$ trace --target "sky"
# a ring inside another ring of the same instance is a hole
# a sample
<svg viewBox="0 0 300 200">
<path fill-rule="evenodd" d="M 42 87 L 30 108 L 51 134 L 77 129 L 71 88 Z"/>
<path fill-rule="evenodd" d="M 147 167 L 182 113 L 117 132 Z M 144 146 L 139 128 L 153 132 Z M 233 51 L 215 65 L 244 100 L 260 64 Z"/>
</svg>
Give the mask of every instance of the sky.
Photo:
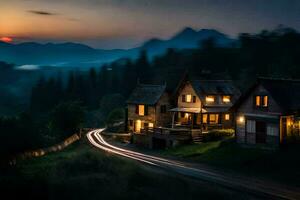
<svg viewBox="0 0 300 200">
<path fill-rule="evenodd" d="M 14 42 L 24 42 L 28 41 L 47 42 L 63 42 L 70 41 L 83 43 L 96 48 L 112 49 L 110 48 L 130 48 L 138 46 L 146 40 L 154 37 L 163 39 L 168 38 L 185 27 L 191 27 L 198 30 L 204 28 L 213 28 L 225 33 L 232 37 L 236 37 L 238 33 L 245 32 L 253 33 L 261 31 L 263 29 L 273 29 L 280 24 L 300 30 L 300 0 L 0 0 L 0 38 L 12 38 Z"/>
</svg>

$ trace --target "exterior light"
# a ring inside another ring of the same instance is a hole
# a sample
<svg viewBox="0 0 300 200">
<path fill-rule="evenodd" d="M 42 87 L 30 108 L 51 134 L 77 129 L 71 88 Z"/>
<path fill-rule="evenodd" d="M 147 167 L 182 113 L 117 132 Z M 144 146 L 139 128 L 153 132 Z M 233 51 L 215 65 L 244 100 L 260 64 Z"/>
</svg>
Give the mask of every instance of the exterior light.
<svg viewBox="0 0 300 200">
<path fill-rule="evenodd" d="M 238 122 L 243 123 L 245 121 L 245 117 L 244 116 L 241 116 L 238 118 Z"/>
</svg>

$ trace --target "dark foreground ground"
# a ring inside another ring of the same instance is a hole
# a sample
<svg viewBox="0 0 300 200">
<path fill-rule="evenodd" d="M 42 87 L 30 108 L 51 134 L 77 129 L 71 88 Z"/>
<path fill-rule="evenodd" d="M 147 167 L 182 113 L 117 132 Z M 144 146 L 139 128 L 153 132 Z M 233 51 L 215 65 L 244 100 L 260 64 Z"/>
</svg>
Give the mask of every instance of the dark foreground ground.
<svg viewBox="0 0 300 200">
<path fill-rule="evenodd" d="M 185 177 L 137 164 L 136 162 L 124 159 L 107 154 L 95 149 L 84 142 L 80 141 L 62 152 L 51 154 L 40 158 L 36 158 L 20 162 L 14 169 L 1 169 L 0 176 L 1 195 L 8 195 L 9 199 L 144 199 L 236 199 L 255 199 L 255 197 L 237 191 L 233 191 L 210 183 L 192 180 Z"/>
</svg>

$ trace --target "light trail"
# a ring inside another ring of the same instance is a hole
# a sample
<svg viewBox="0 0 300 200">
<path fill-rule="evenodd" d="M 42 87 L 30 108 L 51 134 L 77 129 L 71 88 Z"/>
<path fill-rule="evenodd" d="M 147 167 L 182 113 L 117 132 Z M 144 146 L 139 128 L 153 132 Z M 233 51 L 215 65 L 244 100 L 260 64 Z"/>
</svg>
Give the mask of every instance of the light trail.
<svg viewBox="0 0 300 200">
<path fill-rule="evenodd" d="M 288 188 L 265 182 L 261 182 L 257 180 L 252 181 L 245 177 L 233 177 L 231 174 L 227 175 L 211 171 L 212 170 L 204 169 L 194 168 L 180 162 L 141 153 L 117 147 L 107 143 L 101 135 L 101 132 L 105 129 L 97 129 L 87 133 L 87 137 L 90 143 L 96 147 L 107 152 L 121 156 L 141 162 L 156 167 L 162 168 L 168 170 L 187 176 L 201 180 L 212 182 L 232 189 L 250 193 L 256 195 L 266 198 L 279 199 L 300 199 L 299 188 L 286 189 Z"/>
<path fill-rule="evenodd" d="M 97 131 L 99 132 L 95 132 L 95 136 L 99 141 L 102 144 L 111 148 L 122 152 L 134 156 L 145 159 L 150 159 L 148 160 L 162 162 L 166 164 L 169 164 L 174 165 L 174 164 L 178 166 L 182 166 L 184 167 L 185 165 L 179 162 L 169 160 L 162 158 L 157 157 L 132 151 L 116 147 L 106 142 L 100 134 L 101 131 Z"/>
<path fill-rule="evenodd" d="M 105 151 L 119 155 L 129 158 L 136 160 L 152 165 L 157 165 L 154 163 L 150 162 L 146 160 L 141 160 L 143 159 L 136 158 L 132 156 L 122 153 L 119 152 L 108 148 L 104 146 L 100 145 L 93 140 L 92 135 L 93 133 L 97 133 L 97 129 L 96 131 L 92 131 L 87 134 L 87 137 L 90 142 L 95 146 Z M 101 129 L 100 133 L 102 131 Z"/>
</svg>

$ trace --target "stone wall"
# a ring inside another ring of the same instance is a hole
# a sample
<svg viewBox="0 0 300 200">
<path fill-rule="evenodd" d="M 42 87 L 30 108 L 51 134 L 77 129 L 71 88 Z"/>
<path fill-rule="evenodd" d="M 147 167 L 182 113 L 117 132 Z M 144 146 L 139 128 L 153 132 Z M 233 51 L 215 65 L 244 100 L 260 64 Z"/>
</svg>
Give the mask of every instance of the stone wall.
<svg viewBox="0 0 300 200">
<path fill-rule="evenodd" d="M 15 165 L 17 162 L 17 160 L 22 160 L 35 157 L 40 157 L 50 153 L 60 151 L 64 149 L 70 145 L 77 141 L 81 138 L 80 134 L 73 134 L 73 135 L 69 137 L 62 142 L 60 143 L 47 148 L 43 148 L 35 150 L 27 151 L 22 153 L 18 155 L 14 158 L 9 161 L 10 166 L 11 165 Z"/>
</svg>

